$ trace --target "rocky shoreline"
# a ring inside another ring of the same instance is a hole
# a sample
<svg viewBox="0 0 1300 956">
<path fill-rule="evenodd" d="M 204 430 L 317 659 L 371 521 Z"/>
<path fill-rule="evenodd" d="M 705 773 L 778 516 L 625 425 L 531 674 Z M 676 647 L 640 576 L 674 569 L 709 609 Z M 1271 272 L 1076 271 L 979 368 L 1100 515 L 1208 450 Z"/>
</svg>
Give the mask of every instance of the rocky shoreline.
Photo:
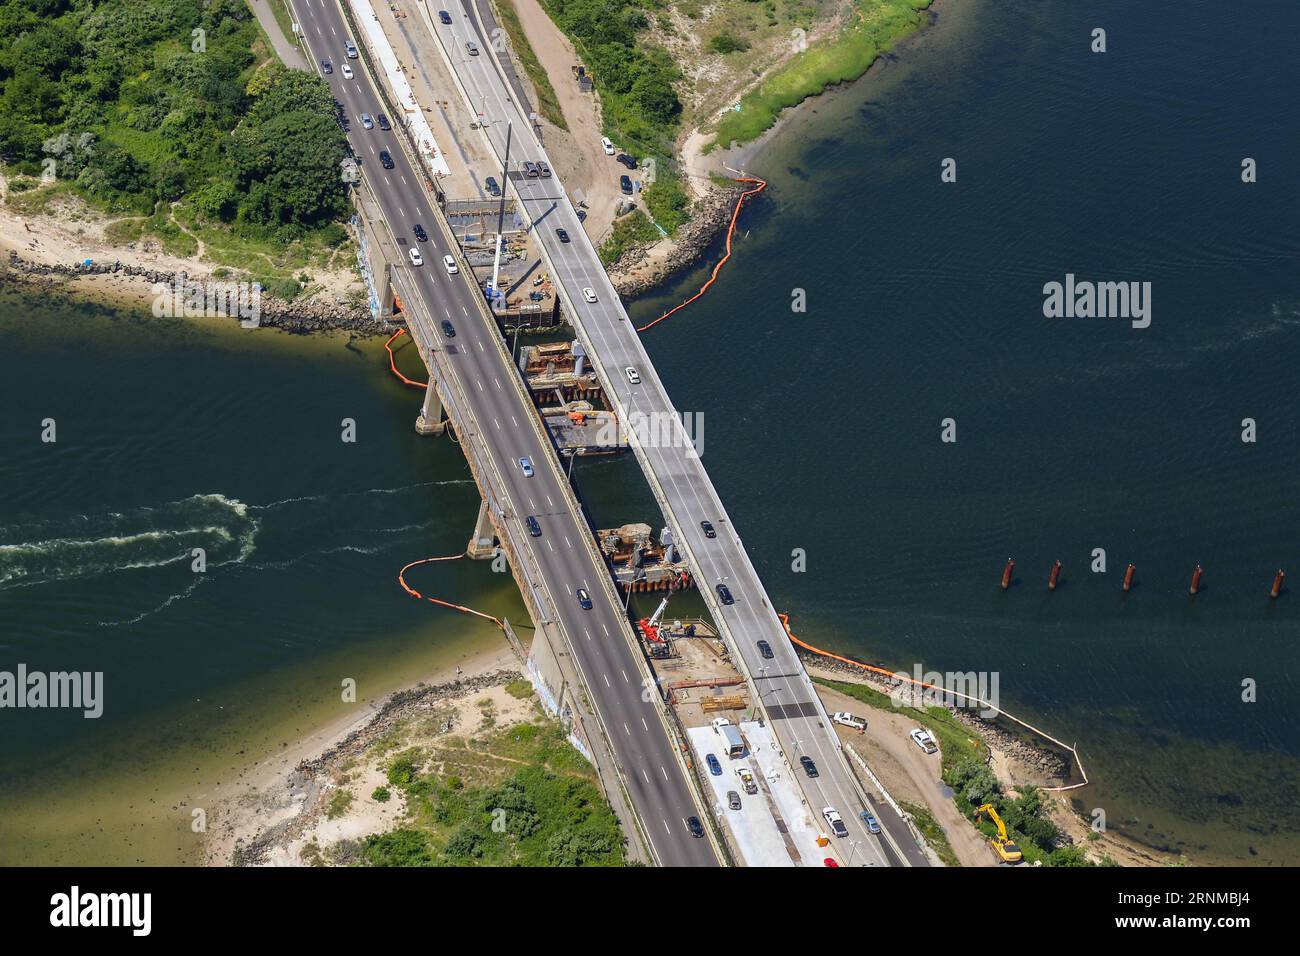
<svg viewBox="0 0 1300 956">
<path fill-rule="evenodd" d="M 679 272 L 696 264 L 712 242 L 730 223 L 735 204 L 743 189 L 738 185 L 734 187 L 713 186 L 705 197 L 698 201 L 691 219 L 682 226 L 669 251 L 661 261 L 651 264 L 651 254 L 657 243 L 648 243 L 632 247 L 620 258 L 609 276 L 621 298 L 632 299 L 663 283 Z"/>
<path fill-rule="evenodd" d="M 154 286 L 158 283 L 171 289 L 190 281 L 189 274 L 143 268 L 119 261 L 72 265 L 39 263 L 27 260 L 11 249 L 7 262 L 0 264 L 0 280 L 7 280 L 39 291 L 66 292 L 69 283 L 88 278 L 112 281 L 121 279 L 121 287 L 99 288 L 99 292 L 147 298 L 154 295 Z M 340 298 L 333 302 L 310 299 L 287 301 L 262 291 L 259 297 L 259 326 L 273 328 L 293 334 L 307 334 L 319 332 L 346 331 L 359 336 L 374 336 L 389 334 L 398 327 L 397 323 L 377 322 L 366 308 Z M 238 322 L 239 315 L 229 317 Z"/>
<path fill-rule="evenodd" d="M 236 842 L 230 862 L 232 866 L 253 866 L 268 863 L 268 855 L 275 847 L 285 845 L 302 835 L 322 809 L 331 784 L 337 782 L 338 767 L 350 759 L 359 759 L 376 740 L 391 732 L 415 714 L 432 709 L 434 705 L 522 679 L 522 674 L 515 670 L 502 668 L 484 674 L 435 685 L 422 684 L 390 695 L 366 723 L 348 734 L 317 756 L 300 762 L 289 776 L 285 793 L 264 795 L 276 806 L 298 806 L 298 811 L 288 818 L 258 833 L 246 842 L 242 840 Z"/>
<path fill-rule="evenodd" d="M 949 712 L 961 723 L 985 739 L 988 744 L 1040 777 L 1042 786 L 1058 786 L 1067 779 L 1070 771 L 1070 762 L 1054 749 L 1037 745 L 1004 729 L 992 720 L 982 718 L 975 712 L 961 708 L 950 708 Z M 892 681 L 876 673 L 799 649 L 798 653 L 805 664 L 824 672 L 838 673 L 853 678 L 854 682 L 865 682 L 882 693 L 893 694 L 902 682 L 896 680 Z"/>
</svg>

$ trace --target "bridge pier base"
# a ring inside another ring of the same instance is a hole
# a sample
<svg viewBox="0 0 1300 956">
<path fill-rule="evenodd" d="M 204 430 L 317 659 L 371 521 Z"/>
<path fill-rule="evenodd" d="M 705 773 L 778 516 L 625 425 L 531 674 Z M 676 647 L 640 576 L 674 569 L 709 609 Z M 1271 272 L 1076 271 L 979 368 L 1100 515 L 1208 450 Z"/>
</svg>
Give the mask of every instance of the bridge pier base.
<svg viewBox="0 0 1300 956">
<path fill-rule="evenodd" d="M 443 408 L 441 399 L 437 392 L 434 380 L 431 374 L 426 390 L 426 394 L 421 409 L 415 423 L 415 429 L 418 435 L 440 435 L 444 433 L 447 424 L 442 420 Z"/>
<path fill-rule="evenodd" d="M 489 518 L 487 500 L 483 499 L 473 533 L 469 541 L 466 553 L 467 557 L 473 560 L 491 560 L 496 554 L 495 533 Z"/>
</svg>

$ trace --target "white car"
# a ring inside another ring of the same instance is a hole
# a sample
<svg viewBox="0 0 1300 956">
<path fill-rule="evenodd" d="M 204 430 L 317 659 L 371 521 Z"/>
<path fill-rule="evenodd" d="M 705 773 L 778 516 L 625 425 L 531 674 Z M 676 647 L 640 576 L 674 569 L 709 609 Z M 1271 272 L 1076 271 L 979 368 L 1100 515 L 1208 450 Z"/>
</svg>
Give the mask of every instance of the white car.
<svg viewBox="0 0 1300 956">
<path fill-rule="evenodd" d="M 928 730 L 924 730 L 920 728 L 915 728 L 910 733 L 911 739 L 927 754 L 931 754 L 936 753 L 939 749 L 934 737 Z"/>
<path fill-rule="evenodd" d="M 479 50 L 477 44 L 472 41 L 466 42 L 466 48 L 469 54 L 473 56 L 479 55 Z"/>
<path fill-rule="evenodd" d="M 345 63 L 341 67 L 341 71 L 344 78 L 349 80 L 354 78 L 354 73 L 350 65 Z"/>
<path fill-rule="evenodd" d="M 418 249 L 414 247 L 410 247 L 408 250 L 408 255 L 413 266 L 423 266 L 423 259 Z"/>
<path fill-rule="evenodd" d="M 866 726 L 866 721 L 848 712 L 837 712 L 832 716 L 832 720 L 837 723 L 858 730 L 865 730 Z"/>
<path fill-rule="evenodd" d="M 832 807 L 825 807 L 822 811 L 824 817 L 833 834 L 840 838 L 848 836 L 848 830 L 839 813 Z"/>
<path fill-rule="evenodd" d="M 354 43 L 350 40 L 345 40 L 345 49 L 347 57 L 351 59 L 356 59 L 358 56 L 358 52 Z"/>
<path fill-rule="evenodd" d="M 458 267 L 452 255 L 444 255 L 443 260 L 442 260 L 447 273 L 453 275 L 458 274 Z"/>
<path fill-rule="evenodd" d="M 612 156 L 615 154 L 615 148 L 611 140 L 607 137 L 602 137 L 601 142 L 602 147 L 605 154 Z"/>
<path fill-rule="evenodd" d="M 589 287 L 584 287 L 582 290 L 582 294 L 585 300 L 590 303 L 596 303 L 598 300 L 595 291 Z"/>
<path fill-rule="evenodd" d="M 374 125 L 373 119 L 369 113 L 363 113 L 359 116 L 363 127 L 367 130 L 373 129 Z"/>
<path fill-rule="evenodd" d="M 519 464 L 525 477 L 532 477 L 534 474 L 534 469 L 529 457 L 524 457 L 519 459 Z"/>
<path fill-rule="evenodd" d="M 633 367 L 625 367 L 625 374 L 630 384 L 639 384 L 641 380 L 638 371 Z"/>
</svg>

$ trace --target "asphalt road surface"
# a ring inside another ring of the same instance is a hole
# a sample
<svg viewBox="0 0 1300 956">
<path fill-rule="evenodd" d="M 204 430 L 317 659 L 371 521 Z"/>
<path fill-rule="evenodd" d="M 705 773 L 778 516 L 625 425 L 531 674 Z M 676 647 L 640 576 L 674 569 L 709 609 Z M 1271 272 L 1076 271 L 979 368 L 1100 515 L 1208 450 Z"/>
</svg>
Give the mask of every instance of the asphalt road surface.
<svg viewBox="0 0 1300 956">
<path fill-rule="evenodd" d="M 482 295 L 464 269 L 452 276 L 443 266 L 442 257 L 452 251 L 435 219 L 422 173 L 412 168 L 398 141 L 399 133 L 362 128 L 361 113 L 376 115 L 387 111 L 359 60 L 346 58 L 344 39 L 353 39 L 336 0 L 293 0 L 293 10 L 309 47 L 314 68 L 322 74 L 321 59 L 330 59 L 334 72 L 325 76 L 341 106 L 353 151 L 400 248 L 419 248 L 425 264 L 408 269 L 436 323 L 451 321 L 456 334 L 443 340 L 450 366 L 470 401 L 509 498 L 504 519 L 523 525 L 528 515 L 536 516 L 544 534 L 538 538 L 522 533 L 551 595 L 624 773 L 629 793 L 659 862 L 671 866 L 717 865 L 709 840 L 691 837 L 685 820 L 698 811 L 652 701 L 643 700 L 639 667 L 625 629 L 629 626 L 623 610 L 599 583 L 598 575 L 608 575 L 579 538 L 592 532 L 566 508 L 560 483 L 565 481 L 552 446 L 544 444 L 526 417 L 536 411 L 524 406 L 508 376 L 517 374 L 490 337 L 500 335 L 479 310 L 476 297 Z M 575 591 L 583 587 L 595 603 L 591 610 L 581 609 Z M 535 475 L 526 478 L 518 460 L 530 458 Z M 392 156 L 393 169 L 384 169 L 378 154 L 384 149 Z M 429 240 L 416 242 L 413 225 L 422 224 Z M 344 63 L 352 68 L 353 79 L 343 77 Z"/>
<path fill-rule="evenodd" d="M 801 755 L 811 756 L 820 771 L 815 780 L 795 771 L 815 816 L 826 806 L 839 811 L 850 833 L 835 842 L 842 858 L 852 858 L 855 865 L 889 865 L 892 857 L 878 836 L 869 834 L 858 815 L 864 808 L 830 723 L 733 526 L 659 378 L 557 176 L 531 178 L 522 173 L 522 161 L 546 160 L 545 153 L 514 101 L 489 42 L 484 42 L 471 4 L 458 0 L 449 6 L 453 23 L 433 26 L 462 85 L 469 107 L 484 114 L 486 132 L 499 156 L 504 156 L 507 121 L 512 124 L 509 179 L 547 252 L 552 275 L 607 387 L 607 395 L 625 422 L 645 421 L 648 425 L 634 449 L 661 488 L 667 520 L 687 558 L 714 620 L 724 625 L 772 719 L 773 728 L 795 768 Z M 715 587 L 725 584 L 735 602 L 724 606 Z M 609 175 L 616 178 L 627 171 L 610 157 Z M 711 521 L 717 536 L 707 539 L 700 522 Z M 757 641 L 766 640 L 773 657 L 764 657 Z M 555 230 L 564 229 L 571 241 L 563 242 Z M 469 54 L 468 43 L 476 43 L 480 53 Z M 662 426 L 676 420 L 676 433 Z M 635 370 L 635 385 L 626 370 Z"/>
</svg>

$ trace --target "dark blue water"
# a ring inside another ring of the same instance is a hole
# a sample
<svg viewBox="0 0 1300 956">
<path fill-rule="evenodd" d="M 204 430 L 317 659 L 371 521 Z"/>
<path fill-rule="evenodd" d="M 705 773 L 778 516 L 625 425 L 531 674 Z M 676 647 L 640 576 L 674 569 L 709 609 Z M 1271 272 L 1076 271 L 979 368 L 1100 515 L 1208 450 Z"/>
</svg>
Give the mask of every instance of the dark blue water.
<svg viewBox="0 0 1300 956">
<path fill-rule="evenodd" d="M 501 640 L 494 626 L 407 598 L 395 579 L 402 565 L 422 557 L 463 552 L 480 499 L 461 452 L 449 438 L 419 438 L 412 429 L 420 395 L 392 380 L 380 340 L 349 344 L 343 337 L 298 338 L 209 321 L 158 320 L 144 307 L 113 311 L 67 302 L 44 302 L 7 292 L 0 299 L 0 669 L 103 671 L 105 713 L 92 721 L 71 710 L 6 710 L 0 713 L 0 862 L 164 863 L 193 860 L 197 849 L 185 807 L 259 758 L 463 654 Z M 512 578 L 465 560 L 415 569 L 411 581 L 424 592 L 467 601 L 492 613 L 525 619 Z M 356 680 L 358 703 L 342 701 L 342 679 Z M 356 443 L 340 441 L 345 417 L 356 421 Z M 45 418 L 56 421 L 56 443 L 40 441 Z M 193 570 L 194 548 L 206 552 L 207 571 Z"/>
<path fill-rule="evenodd" d="M 818 644 L 910 669 L 999 671 L 1003 705 L 1078 746 L 1095 784 L 1078 794 L 1082 809 L 1105 808 L 1110 827 L 1199 858 L 1264 863 L 1300 861 L 1300 683 L 1300 592 L 1268 600 L 1274 570 L 1300 571 L 1295 502 L 1300 344 L 1300 128 L 1293 40 L 1300 28 L 1300 7 L 1292 3 L 1076 3 L 1063 0 L 970 0 L 941 4 L 938 23 L 876 75 L 803 111 L 750 168 L 772 186 L 746 214 L 735 257 L 708 297 L 647 335 L 648 347 L 679 407 L 706 416 L 705 461 L 778 605 L 791 611 L 796 631 Z M 1070 274 L 1093 280 L 1152 282 L 1152 325 L 1144 330 L 1119 320 L 1043 318 L 1043 285 Z M 700 285 L 703 268 L 633 310 L 648 319 Z M 1015 556 L 1020 584 L 1004 595 L 997 587 L 1006 557 Z M 1045 583 L 1053 560 L 1065 563 L 1064 586 L 1049 596 Z M 1204 593 L 1189 601 L 1188 582 L 1197 562 L 1206 568 Z M 1137 586 L 1126 596 L 1119 585 L 1126 563 L 1137 564 Z M 1107 29 L 1108 53 L 1089 52 L 1093 27 Z M 1241 182 L 1242 158 L 1258 161 L 1258 183 Z M 957 183 L 940 182 L 943 158 L 957 159 Z M 956 419 L 957 443 L 940 442 L 942 419 Z M 1106 549 L 1108 572 L 1090 572 L 1093 548 Z M 1257 419 L 1258 441 L 1242 443 L 1242 419 Z M 793 289 L 807 290 L 807 313 L 791 312 Z M 807 549 L 807 572 L 791 571 L 793 548 Z M 1244 680 L 1257 682 L 1258 702 L 1242 702 Z"/>
</svg>

